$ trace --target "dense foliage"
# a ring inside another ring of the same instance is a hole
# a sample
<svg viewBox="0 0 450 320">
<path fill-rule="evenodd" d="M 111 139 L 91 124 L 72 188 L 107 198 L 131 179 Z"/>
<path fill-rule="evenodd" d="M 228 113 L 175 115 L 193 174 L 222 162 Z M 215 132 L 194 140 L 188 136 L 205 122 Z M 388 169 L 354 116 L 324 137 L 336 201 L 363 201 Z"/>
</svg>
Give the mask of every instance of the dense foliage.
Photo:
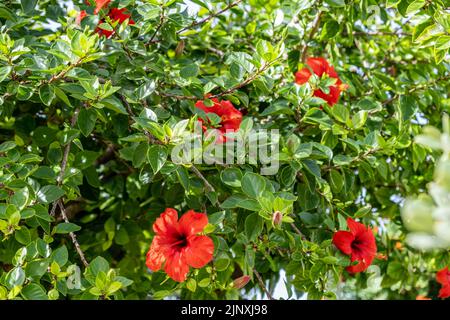
<svg viewBox="0 0 450 320">
<path fill-rule="evenodd" d="M 284 284 L 289 298 L 307 293 L 308 299 L 412 299 L 450 296 L 450 229 L 450 121 L 445 114 L 450 112 L 450 4 L 448 0 L 227 0 L 115 0 L 109 1 L 5 0 L 0 3 L 0 299 L 159 299 L 171 296 L 187 299 L 230 299 L 278 296 L 274 286 Z M 179 163 L 170 156 L 200 124 L 204 128 L 219 128 L 218 139 L 206 138 L 203 145 L 224 146 L 255 130 L 278 129 L 279 171 L 263 175 L 261 162 L 213 163 Z"/>
</svg>

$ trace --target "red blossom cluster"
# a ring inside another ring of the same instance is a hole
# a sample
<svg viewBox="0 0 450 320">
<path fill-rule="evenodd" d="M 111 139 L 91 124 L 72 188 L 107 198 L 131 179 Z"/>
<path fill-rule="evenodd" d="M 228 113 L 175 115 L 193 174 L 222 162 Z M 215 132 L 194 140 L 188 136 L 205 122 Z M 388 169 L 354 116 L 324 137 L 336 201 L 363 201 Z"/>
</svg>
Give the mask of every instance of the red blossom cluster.
<svg viewBox="0 0 450 320">
<path fill-rule="evenodd" d="M 202 268 L 213 259 L 214 245 L 212 239 L 205 235 L 200 234 L 204 229 L 208 223 L 208 218 L 206 214 L 189 210 L 179 220 L 177 210 L 168 207 L 153 224 L 154 237 L 146 258 L 146 265 L 153 271 L 159 271 L 162 267 L 169 277 L 178 282 L 182 282 L 186 280 L 190 267 L 197 268 Z"/>
<path fill-rule="evenodd" d="M 125 20 L 129 19 L 129 24 L 134 26 L 135 22 L 131 19 L 131 15 L 127 13 L 127 9 L 125 8 L 120 9 L 116 8 L 111 8 L 106 15 L 114 22 L 118 21 L 121 25 Z M 106 21 L 102 18 L 99 22 L 97 27 L 95 31 L 100 35 L 104 35 L 105 37 L 109 38 L 113 35 L 115 31 L 107 30 L 99 26 Z M 103 8 L 107 8 L 111 0 L 95 0 L 95 5 L 94 14 L 97 15 Z M 85 10 L 81 10 L 76 19 L 76 23 L 80 24 L 83 19 L 87 16 L 87 12 Z M 86 5 L 91 5 L 91 0 L 86 0 Z"/>
<path fill-rule="evenodd" d="M 376 255 L 377 249 L 374 235 L 372 229 L 350 218 L 347 219 L 347 224 L 350 231 L 337 231 L 333 237 L 333 244 L 343 253 L 349 256 L 352 262 L 357 262 L 357 264 L 349 266 L 345 269 L 350 273 L 358 273 L 366 270 L 371 264 Z"/>
<path fill-rule="evenodd" d="M 442 286 L 439 292 L 439 297 L 444 299 L 445 298 L 449 298 L 450 296 L 450 272 L 448 267 L 446 267 L 437 272 L 436 277 L 437 282 L 441 284 Z"/>
<path fill-rule="evenodd" d="M 227 137 L 223 135 L 227 132 L 231 132 L 238 131 L 241 123 L 243 115 L 240 111 L 236 109 L 230 101 L 225 100 L 219 101 L 216 97 L 210 100 L 212 100 L 214 104 L 210 107 L 206 106 L 203 101 L 196 101 L 195 107 L 202 110 L 206 113 L 214 113 L 220 117 L 220 123 L 215 126 L 216 127 L 211 127 L 209 122 L 202 119 L 200 119 L 202 125 L 202 129 L 205 131 L 213 128 L 218 130 L 219 136 L 215 143 L 223 143 L 227 141 Z"/>
<path fill-rule="evenodd" d="M 348 88 L 348 84 L 343 84 L 333 66 L 330 65 L 326 59 L 320 57 L 316 58 L 311 57 L 306 60 L 306 66 L 302 69 L 295 73 L 295 82 L 300 85 L 302 85 L 308 82 L 312 74 L 312 72 L 319 77 L 322 77 L 325 73 L 328 77 L 336 79 L 336 82 L 329 87 L 329 91 L 327 94 L 320 89 L 316 89 L 313 94 L 317 97 L 321 98 L 327 102 L 329 106 L 332 106 L 338 102 L 340 95 L 340 93 Z"/>
</svg>

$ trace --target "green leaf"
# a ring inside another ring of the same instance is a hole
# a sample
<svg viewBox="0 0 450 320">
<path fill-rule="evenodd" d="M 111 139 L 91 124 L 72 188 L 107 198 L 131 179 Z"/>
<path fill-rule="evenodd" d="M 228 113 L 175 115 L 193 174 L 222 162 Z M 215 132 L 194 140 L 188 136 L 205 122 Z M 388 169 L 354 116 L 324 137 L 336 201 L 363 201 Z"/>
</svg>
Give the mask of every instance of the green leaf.
<svg viewBox="0 0 450 320">
<path fill-rule="evenodd" d="M 364 110 L 362 110 L 358 112 L 352 117 L 352 125 L 353 129 L 359 129 L 363 127 L 367 120 L 368 116 L 368 112 Z"/>
<path fill-rule="evenodd" d="M 99 256 L 90 262 L 88 269 L 87 269 L 90 274 L 95 278 L 100 272 L 104 272 L 104 273 L 108 272 L 109 268 L 109 264 L 107 260 L 100 256 Z"/>
<path fill-rule="evenodd" d="M 184 78 L 196 77 L 198 74 L 198 70 L 199 72 L 198 66 L 194 63 L 192 63 L 184 67 L 180 70 L 180 76 Z"/>
<path fill-rule="evenodd" d="M 415 12 L 415 11 L 419 10 L 426 4 L 426 0 L 413 0 L 408 6 L 406 10 L 406 15 L 408 15 Z"/>
<path fill-rule="evenodd" d="M 68 223 L 64 222 L 66 223 L 61 223 L 55 226 L 53 233 L 60 234 L 66 234 L 71 232 L 75 232 L 81 230 L 81 227 L 73 223 Z"/>
<path fill-rule="evenodd" d="M 38 259 L 27 263 L 26 269 L 26 273 L 27 277 L 32 277 L 38 279 L 42 277 L 48 270 L 49 262 L 45 259 Z"/>
<path fill-rule="evenodd" d="M 65 193 L 60 187 L 52 185 L 49 185 L 42 187 L 36 194 L 37 199 L 39 202 L 47 204 L 52 202 L 58 199 L 64 195 Z"/>
<path fill-rule="evenodd" d="M 253 213 L 246 218 L 245 223 L 245 233 L 249 241 L 255 241 L 256 239 L 261 233 L 263 229 L 263 221 L 261 217 L 257 213 Z"/>
<path fill-rule="evenodd" d="M 4 81 L 9 75 L 13 69 L 11 66 L 5 66 L 0 68 L 0 82 Z"/>
<path fill-rule="evenodd" d="M 322 29 L 321 38 L 323 40 L 327 40 L 332 38 L 338 34 L 340 29 L 340 26 L 338 22 L 334 20 L 330 20 L 326 22 Z"/>
<path fill-rule="evenodd" d="M 23 297 L 27 300 L 48 300 L 48 297 L 45 291 L 40 285 L 33 283 L 31 283 L 22 289 L 21 293 Z"/>
<path fill-rule="evenodd" d="M 16 147 L 16 143 L 12 141 L 6 141 L 1 144 L 0 145 L 0 153 L 4 153 L 5 152 L 15 148 Z"/>
<path fill-rule="evenodd" d="M 401 124 L 411 119 L 415 113 L 417 111 L 418 107 L 416 100 L 413 96 L 407 95 L 404 95 L 400 96 L 397 110 L 399 118 Z"/>
<path fill-rule="evenodd" d="M 72 107 L 72 106 L 69 99 L 64 91 L 57 87 L 53 87 L 54 89 L 54 91 L 57 97 L 64 102 L 67 106 Z"/>
<path fill-rule="evenodd" d="M 257 198 L 261 196 L 265 188 L 265 179 L 259 175 L 254 173 L 248 172 L 243 176 L 241 183 L 241 186 L 244 193 L 253 198 Z"/>
<path fill-rule="evenodd" d="M 338 171 L 333 169 L 333 170 L 330 171 L 330 185 L 334 193 L 340 193 L 344 185 L 344 180 L 342 176 Z"/>
<path fill-rule="evenodd" d="M 225 168 L 221 173 L 221 179 L 225 184 L 236 188 L 241 187 L 241 181 L 243 176 L 241 170 L 237 168 Z"/>
<path fill-rule="evenodd" d="M 66 246 L 64 245 L 60 247 L 52 252 L 51 259 L 52 262 L 56 262 L 60 267 L 64 266 L 68 261 L 68 251 Z"/>
<path fill-rule="evenodd" d="M 183 166 L 178 166 L 177 169 L 177 175 L 180 182 L 183 187 L 186 191 L 189 191 L 190 183 L 189 174 L 187 169 Z"/>
<path fill-rule="evenodd" d="M 197 283 L 195 279 L 191 278 L 186 282 L 186 288 L 192 292 L 195 292 L 197 287 Z"/>
<path fill-rule="evenodd" d="M 349 119 L 349 113 L 348 108 L 343 105 L 339 104 L 338 104 L 334 106 L 333 105 L 332 112 L 334 117 L 339 121 L 343 123 L 347 123 Z"/>
<path fill-rule="evenodd" d="M 20 243 L 24 245 L 26 245 L 30 243 L 31 241 L 31 236 L 30 232 L 27 227 L 22 226 L 21 229 L 17 230 L 15 233 L 15 239 Z"/>
<path fill-rule="evenodd" d="M 25 279 L 25 274 L 24 270 L 20 267 L 15 267 L 11 271 L 10 270 L 6 276 L 6 282 L 9 286 L 11 288 L 16 286 L 20 286 L 24 283 Z"/>
<path fill-rule="evenodd" d="M 35 9 L 37 5 L 38 1 L 39 0 L 20 0 L 21 5 L 23 12 L 27 15 L 31 14 Z"/>
<path fill-rule="evenodd" d="M 166 161 L 168 156 L 167 152 L 166 147 L 159 145 L 153 145 L 148 149 L 147 156 L 148 160 L 153 170 L 154 174 L 156 174 L 162 167 Z"/>
<path fill-rule="evenodd" d="M 46 106 L 50 106 L 56 95 L 55 92 L 54 87 L 51 85 L 46 85 L 48 84 L 41 86 L 39 90 L 39 96 L 41 100 Z"/>
<path fill-rule="evenodd" d="M 77 121 L 78 127 L 83 135 L 86 137 L 91 133 L 95 126 L 97 118 L 97 113 L 94 109 L 81 108 L 80 112 L 79 113 Z"/>
</svg>

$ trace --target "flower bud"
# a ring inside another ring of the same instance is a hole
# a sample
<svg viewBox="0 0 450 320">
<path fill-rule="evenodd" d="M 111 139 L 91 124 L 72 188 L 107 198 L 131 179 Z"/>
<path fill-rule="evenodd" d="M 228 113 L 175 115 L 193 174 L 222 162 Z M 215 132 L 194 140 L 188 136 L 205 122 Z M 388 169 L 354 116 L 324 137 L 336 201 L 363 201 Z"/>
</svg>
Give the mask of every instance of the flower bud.
<svg viewBox="0 0 450 320">
<path fill-rule="evenodd" d="M 281 226 L 282 222 L 283 215 L 280 211 L 276 211 L 273 213 L 272 220 L 273 224 L 276 226 Z"/>
<path fill-rule="evenodd" d="M 240 289 L 247 285 L 247 284 L 250 280 L 250 276 L 246 275 L 245 275 L 238 278 L 234 279 L 233 283 L 233 287 L 237 289 Z"/>
</svg>

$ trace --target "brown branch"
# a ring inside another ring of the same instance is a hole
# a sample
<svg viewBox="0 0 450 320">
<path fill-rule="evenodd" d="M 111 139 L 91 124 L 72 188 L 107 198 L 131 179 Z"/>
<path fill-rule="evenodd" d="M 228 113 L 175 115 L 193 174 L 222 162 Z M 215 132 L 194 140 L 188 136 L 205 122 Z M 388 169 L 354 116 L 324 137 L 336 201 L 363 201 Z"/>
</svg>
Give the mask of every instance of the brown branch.
<svg viewBox="0 0 450 320">
<path fill-rule="evenodd" d="M 419 85 L 415 87 L 409 89 L 406 93 L 406 94 L 410 94 L 420 90 L 427 89 L 441 81 L 446 81 L 450 79 L 450 75 L 446 75 L 448 76 L 443 76 L 436 79 L 435 80 L 425 84 Z M 382 105 L 386 105 L 389 104 L 397 99 L 402 95 L 397 93 L 395 95 L 388 99 L 382 102 Z"/>
<path fill-rule="evenodd" d="M 253 74 L 246 79 L 242 82 L 218 94 L 213 95 L 208 97 L 210 98 L 208 99 L 218 98 L 232 93 L 246 86 L 256 79 L 259 76 L 272 65 L 275 60 L 274 61 L 267 63 L 266 63 Z M 199 98 L 195 96 L 189 96 L 179 95 L 168 93 L 159 92 L 159 95 L 162 96 L 176 99 L 181 100 L 198 100 Z M 213 90 L 216 89 L 215 87 Z"/>
<path fill-rule="evenodd" d="M 257 70 L 258 71 L 237 85 L 227 90 L 215 95 L 209 97 L 211 98 L 209 99 L 221 97 L 225 95 L 233 93 L 233 92 L 242 88 L 249 84 L 253 81 L 266 70 L 271 66 L 271 63 L 267 63 Z"/>
<path fill-rule="evenodd" d="M 75 247 L 78 254 L 84 266 L 88 268 L 89 264 L 86 259 L 83 251 L 82 251 L 77 239 L 77 238 L 74 232 L 70 232 L 69 234 Z M 70 223 L 69 219 L 68 218 L 64 207 L 61 201 L 59 200 L 57 200 L 57 204 L 59 205 L 61 211 L 61 215 L 64 220 L 66 223 Z"/>
<path fill-rule="evenodd" d="M 177 31 L 176 33 L 179 34 L 189 29 L 193 28 L 197 26 L 205 23 L 219 15 L 232 8 L 238 5 L 243 0 L 238 0 L 229 4 L 224 8 L 223 9 L 216 12 L 201 20 L 192 22 L 190 25 L 183 28 Z"/>
<path fill-rule="evenodd" d="M 198 21 L 194 21 L 189 25 L 185 27 L 184 27 L 176 32 L 177 35 L 185 31 L 193 28 L 199 25 L 201 25 L 207 22 L 221 14 L 226 11 L 238 5 L 243 0 L 238 0 L 232 3 L 231 3 L 224 8 L 217 12 L 213 13 L 207 17 Z M 160 18 L 160 22 L 157 27 L 154 33 L 150 39 L 150 40 L 145 43 L 146 46 L 157 43 L 161 42 L 161 40 L 155 38 L 159 30 L 162 26 L 163 22 Z"/>
<path fill-rule="evenodd" d="M 198 177 L 203 181 L 208 192 L 215 192 L 215 189 L 208 181 L 198 169 L 193 165 L 190 168 L 197 176 Z"/>
<path fill-rule="evenodd" d="M 42 81 L 40 85 L 41 86 L 45 84 L 49 84 L 54 82 L 62 78 L 71 70 L 76 67 L 80 65 L 85 57 L 81 57 L 83 58 L 79 58 L 75 63 L 69 63 L 68 67 L 64 69 L 57 74 L 52 76 L 49 80 L 45 81 Z"/>
<path fill-rule="evenodd" d="M 263 280 L 261 276 L 257 271 L 256 269 L 253 269 L 253 271 L 258 281 L 259 285 L 265 294 L 267 295 L 268 299 L 273 300 L 275 300 L 274 299 L 271 294 L 266 287 Z"/>
<path fill-rule="evenodd" d="M 145 45 L 147 46 L 151 44 L 155 43 L 155 38 L 157 34 L 161 28 L 164 23 L 165 19 L 164 12 L 164 7 L 162 7 L 160 17 L 160 21 L 155 30 L 155 31 L 148 42 Z"/>
<path fill-rule="evenodd" d="M 353 31 L 352 35 L 353 34 L 355 36 L 411 36 L 411 34 L 409 33 L 404 32 L 400 32 L 390 31 L 392 32 L 386 31 L 372 31 L 374 32 Z"/>
<path fill-rule="evenodd" d="M 130 61 L 133 60 L 133 55 L 131 51 L 129 49 L 125 44 L 123 41 L 123 40 L 117 32 L 114 33 L 114 34 L 120 42 L 121 45 L 128 58 Z"/>
<path fill-rule="evenodd" d="M 294 223 L 289 224 L 291 225 L 291 226 L 294 230 L 302 239 L 302 240 L 306 240 L 306 236 L 300 231 Z"/>
<path fill-rule="evenodd" d="M 211 51 L 213 53 L 222 58 L 223 57 L 225 53 L 222 51 L 216 48 L 210 47 L 208 47 L 207 50 Z"/>
<path fill-rule="evenodd" d="M 124 96 L 119 94 L 119 97 L 122 102 L 126 107 L 129 116 L 134 117 L 135 115 L 130 105 Z M 160 141 L 149 132 L 145 130 L 144 129 L 144 134 L 146 135 L 148 139 L 151 144 L 164 144 Z"/>
<path fill-rule="evenodd" d="M 314 23 L 313 21 L 313 26 L 311 30 L 308 38 L 307 41 L 306 41 L 301 54 L 301 60 L 303 63 L 306 59 L 307 52 L 309 48 L 308 42 L 309 42 L 312 40 L 320 25 L 320 21 L 323 13 L 324 12 L 320 11 L 319 12 L 315 18 Z"/>
<path fill-rule="evenodd" d="M 367 150 L 363 153 L 360 154 L 353 159 L 348 165 L 351 165 L 360 161 L 364 160 L 370 155 L 374 154 L 380 150 L 380 148 L 375 148 Z M 335 165 L 323 167 L 324 172 L 325 171 L 329 171 L 333 169 L 338 169 L 342 167 L 343 166 Z"/>
<path fill-rule="evenodd" d="M 67 165 L 69 153 L 70 153 L 71 145 L 72 141 L 68 141 L 67 145 L 65 147 L 61 164 L 61 168 L 56 180 L 58 186 L 61 186 Z M 71 128 L 72 126 L 73 128 L 77 121 L 79 112 L 80 110 L 81 109 L 77 108 L 72 116 L 71 121 Z M 60 200 L 57 200 L 53 203 L 52 208 L 50 214 L 52 216 L 56 215 L 55 214 L 57 203 Z"/>
<path fill-rule="evenodd" d="M 180 95 L 169 93 L 159 92 L 158 94 L 161 96 L 169 98 L 173 98 L 179 100 L 198 100 L 199 98 L 195 96 L 188 96 Z"/>
</svg>

